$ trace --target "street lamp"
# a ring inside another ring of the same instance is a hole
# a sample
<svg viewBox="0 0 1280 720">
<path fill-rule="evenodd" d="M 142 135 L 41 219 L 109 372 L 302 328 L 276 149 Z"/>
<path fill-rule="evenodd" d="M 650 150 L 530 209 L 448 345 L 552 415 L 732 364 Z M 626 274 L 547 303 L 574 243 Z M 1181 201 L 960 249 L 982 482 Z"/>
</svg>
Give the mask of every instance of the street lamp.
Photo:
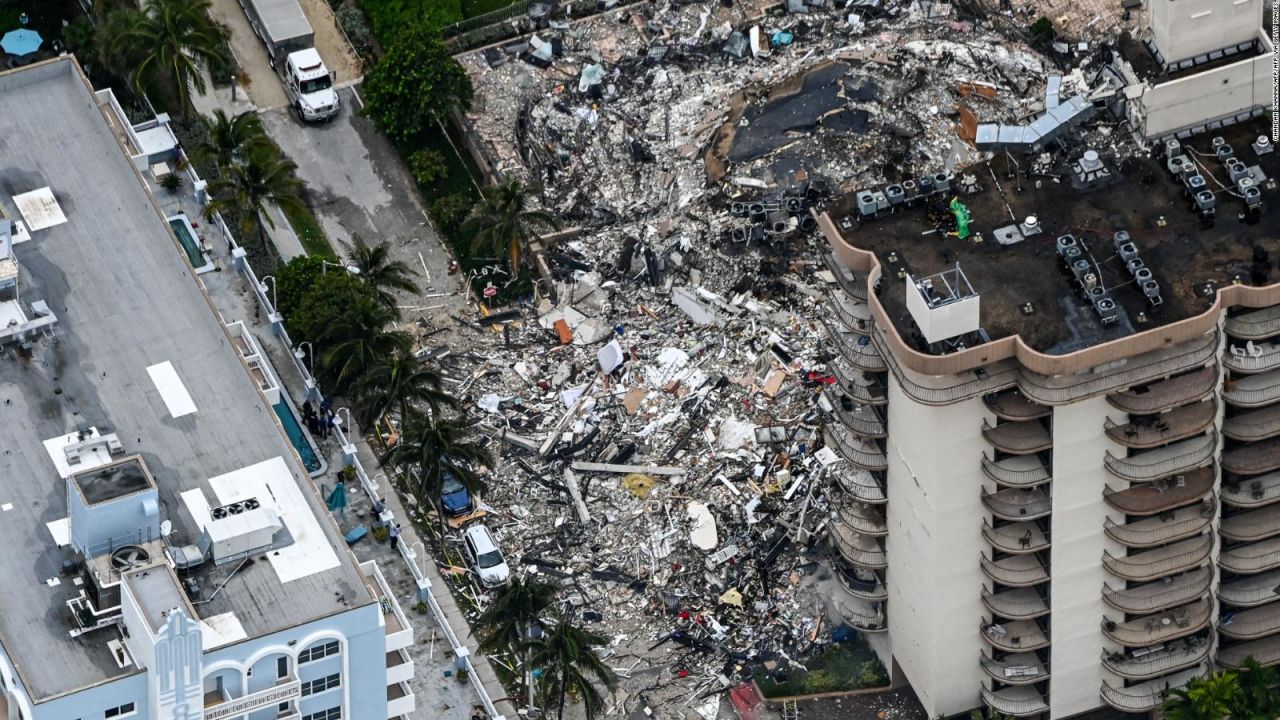
<svg viewBox="0 0 1280 720">
<path fill-rule="evenodd" d="M 314 350 L 311 341 L 302 341 L 297 344 L 294 349 L 293 354 L 300 363 L 305 359 L 307 360 L 307 368 L 314 371 Z M 307 348 L 307 351 L 304 355 L 303 348 L 304 344 Z"/>
<path fill-rule="evenodd" d="M 276 291 L 276 280 L 274 276 L 263 276 L 261 285 L 265 286 L 267 280 L 271 280 L 271 300 L 272 312 L 278 311 L 276 299 L 277 296 Z"/>
<path fill-rule="evenodd" d="M 356 275 L 360 275 L 360 269 L 357 267 L 330 262 L 322 259 L 321 261 L 322 267 L 322 274 L 327 274 L 327 267 L 332 266 L 336 268 L 339 268 L 351 274 Z"/>
</svg>

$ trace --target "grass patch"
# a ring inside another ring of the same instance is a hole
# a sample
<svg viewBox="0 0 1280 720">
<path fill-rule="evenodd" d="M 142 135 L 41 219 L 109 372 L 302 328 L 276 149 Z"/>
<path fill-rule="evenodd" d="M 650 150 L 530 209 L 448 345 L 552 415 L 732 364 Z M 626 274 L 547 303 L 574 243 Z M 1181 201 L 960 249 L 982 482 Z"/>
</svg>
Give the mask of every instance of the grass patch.
<svg viewBox="0 0 1280 720">
<path fill-rule="evenodd" d="M 506 8 L 522 0 L 461 0 L 461 10 L 463 19 L 468 19 Z"/>
<path fill-rule="evenodd" d="M 307 254 L 323 257 L 336 258 L 336 254 L 330 242 L 316 218 L 308 207 L 294 209 L 281 209 L 300 240 Z"/>
<path fill-rule="evenodd" d="M 860 637 L 846 642 L 834 643 L 816 655 L 803 661 L 808 671 L 788 673 L 780 672 L 769 673 L 762 671 L 758 672 L 755 679 L 765 697 L 772 698 L 883 687 L 889 683 L 888 674 L 879 659 Z"/>
</svg>

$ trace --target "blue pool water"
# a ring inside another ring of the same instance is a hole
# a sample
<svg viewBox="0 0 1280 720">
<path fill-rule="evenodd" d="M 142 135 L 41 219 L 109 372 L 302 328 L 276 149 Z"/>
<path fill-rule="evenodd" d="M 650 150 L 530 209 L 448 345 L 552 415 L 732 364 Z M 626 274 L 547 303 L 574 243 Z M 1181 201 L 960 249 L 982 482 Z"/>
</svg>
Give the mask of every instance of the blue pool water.
<svg viewBox="0 0 1280 720">
<path fill-rule="evenodd" d="M 185 217 L 179 216 L 169 217 L 169 223 L 180 242 L 188 257 L 193 268 L 202 268 L 206 263 L 194 234 L 194 230 Z"/>
<path fill-rule="evenodd" d="M 283 400 L 273 406 L 291 442 L 297 450 L 309 474 L 322 470 L 323 466 L 315 454 L 304 429 L 288 404 Z"/>
</svg>

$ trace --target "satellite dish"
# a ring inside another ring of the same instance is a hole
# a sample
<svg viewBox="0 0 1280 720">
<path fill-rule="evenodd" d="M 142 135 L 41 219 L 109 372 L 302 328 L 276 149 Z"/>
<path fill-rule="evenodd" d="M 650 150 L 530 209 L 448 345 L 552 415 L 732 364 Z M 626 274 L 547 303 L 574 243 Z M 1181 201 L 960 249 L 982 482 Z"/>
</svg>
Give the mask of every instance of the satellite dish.
<svg viewBox="0 0 1280 720">
<path fill-rule="evenodd" d="M 172 521 L 165 519 L 160 525 L 160 530 L 162 537 L 168 537 L 172 532 Z"/>
</svg>

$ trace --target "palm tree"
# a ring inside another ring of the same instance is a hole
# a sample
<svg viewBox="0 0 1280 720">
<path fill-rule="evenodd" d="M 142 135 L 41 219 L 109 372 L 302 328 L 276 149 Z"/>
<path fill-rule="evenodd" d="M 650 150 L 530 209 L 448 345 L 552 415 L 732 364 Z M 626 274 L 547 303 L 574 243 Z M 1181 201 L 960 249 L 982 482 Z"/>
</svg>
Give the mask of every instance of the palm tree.
<svg viewBox="0 0 1280 720">
<path fill-rule="evenodd" d="M 541 640 L 528 642 L 528 647 L 534 652 L 529 661 L 530 667 L 541 669 L 539 692 L 545 707 L 549 707 L 554 703 L 557 708 L 557 717 L 562 720 L 567 697 L 570 693 L 581 699 L 587 720 L 593 720 L 604 712 L 604 699 L 591 679 L 611 690 L 616 689 L 617 676 L 599 657 L 594 648 L 608 644 L 609 638 L 571 625 L 564 617 L 555 626 L 546 632 Z"/>
<path fill-rule="evenodd" d="M 216 109 L 212 118 L 202 116 L 201 120 L 206 130 L 206 138 L 195 151 L 196 156 L 211 161 L 219 168 L 219 174 L 224 174 L 230 167 L 257 152 L 265 152 L 271 145 L 260 119 L 256 113 L 246 112 L 230 117 L 223 109 Z"/>
<path fill-rule="evenodd" d="M 319 361 L 322 371 L 331 377 L 341 392 L 382 359 L 409 352 L 412 340 L 405 332 L 385 330 L 386 325 L 392 319 L 389 312 L 372 298 L 361 297 L 356 299 L 326 327 L 322 328 L 315 339 L 316 344 L 323 348 Z"/>
<path fill-rule="evenodd" d="M 473 232 L 473 251 L 485 250 L 499 257 L 504 253 L 508 255 L 512 272 L 517 271 L 523 247 L 536 237 L 536 229 L 541 228 L 560 229 L 560 220 L 547 211 L 527 208 L 529 197 L 538 188 L 523 186 L 520 182 L 512 180 L 489 190 L 464 227 L 466 231 Z"/>
<path fill-rule="evenodd" d="M 206 206 L 206 217 L 212 217 L 215 213 L 231 211 L 243 218 L 241 230 L 246 237 L 256 233 L 265 253 L 268 245 L 266 227 L 276 228 L 268 212 L 269 206 L 274 205 L 284 210 L 302 212 L 305 208 L 299 197 L 302 182 L 295 176 L 296 165 L 291 161 L 280 158 L 271 146 L 256 147 L 244 157 L 243 161 L 230 164 L 210 185 L 210 192 L 213 198 Z"/>
<path fill-rule="evenodd" d="M 190 107 L 190 88 L 202 93 L 207 89 L 201 70 L 207 67 L 218 69 L 222 59 L 218 51 L 227 31 L 212 20 L 209 14 L 211 0 L 148 0 L 133 24 L 116 36 L 117 46 L 135 48 L 141 58 L 132 71 L 131 82 L 136 93 L 142 94 L 144 81 L 155 72 L 166 77 L 174 84 L 181 110 L 185 113 Z"/>
<path fill-rule="evenodd" d="M 373 247 L 369 245 L 356 234 L 349 248 L 352 263 L 359 271 L 359 277 L 377 293 L 379 300 L 399 317 L 399 311 L 395 297 L 389 290 L 398 290 L 410 293 L 418 293 L 418 287 L 411 278 L 417 275 L 416 271 L 403 261 L 390 258 L 390 245 L 386 240 Z"/>
<path fill-rule="evenodd" d="M 1265 667 L 1252 657 L 1247 657 L 1244 662 L 1238 675 L 1238 680 L 1241 692 L 1239 698 L 1231 710 L 1232 720 L 1273 720 L 1277 708 L 1280 708 L 1280 690 L 1276 690 L 1280 682 L 1280 673 L 1274 668 Z"/>
<path fill-rule="evenodd" d="M 1233 672 L 1219 672 L 1204 678 L 1193 678 L 1186 687 L 1173 690 L 1167 696 L 1164 707 L 1166 720 L 1222 720 L 1230 715 L 1232 709 L 1241 697 L 1241 687 L 1238 676 Z"/>
<path fill-rule="evenodd" d="M 407 418 L 414 408 L 428 407 L 433 415 L 443 407 L 457 407 L 457 401 L 442 388 L 442 375 L 437 369 L 426 364 L 406 350 L 398 350 L 378 359 L 363 371 L 352 387 L 357 418 L 364 425 L 370 425 L 389 411 L 396 409 L 401 419 Z"/>
<path fill-rule="evenodd" d="M 411 488 L 420 501 L 429 502 L 436 508 L 443 533 L 444 513 L 441 504 L 441 492 L 445 475 L 452 474 L 473 496 L 487 489 L 477 470 L 481 466 L 491 466 L 494 461 L 488 448 L 471 438 L 469 423 L 463 418 L 433 417 L 411 410 L 407 418 L 403 418 L 400 438 L 384 455 L 381 461 L 405 468 L 411 480 Z"/>
<path fill-rule="evenodd" d="M 529 640 L 529 632 L 555 600 L 557 588 L 551 584 L 531 580 L 523 581 L 515 576 L 501 593 L 485 610 L 477 620 L 477 626 L 485 629 L 485 634 L 480 644 L 481 649 L 491 653 L 512 652 L 521 649 Z"/>
</svg>

